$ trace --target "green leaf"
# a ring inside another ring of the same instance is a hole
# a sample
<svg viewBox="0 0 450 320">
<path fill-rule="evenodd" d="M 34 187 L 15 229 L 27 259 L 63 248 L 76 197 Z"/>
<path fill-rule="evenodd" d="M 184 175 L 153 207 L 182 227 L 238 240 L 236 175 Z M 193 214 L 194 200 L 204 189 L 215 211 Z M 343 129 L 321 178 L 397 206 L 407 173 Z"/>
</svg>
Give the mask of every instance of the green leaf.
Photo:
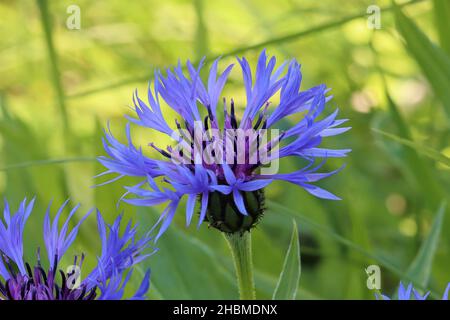
<svg viewBox="0 0 450 320">
<path fill-rule="evenodd" d="M 406 274 L 408 278 L 412 278 L 416 280 L 422 287 L 427 287 L 431 273 L 433 261 L 435 255 L 437 250 L 442 227 L 444 217 L 446 209 L 446 204 L 447 203 L 443 202 L 438 210 L 431 229 L 427 237 L 421 246 L 417 255 L 408 269 Z"/>
<path fill-rule="evenodd" d="M 34 160 L 17 163 L 2 167 L 0 167 L 0 171 L 7 171 L 15 169 L 20 169 L 38 166 L 49 165 L 61 164 L 77 162 L 92 162 L 96 161 L 96 157 L 74 157 L 72 158 L 50 159 Z"/>
<path fill-rule="evenodd" d="M 357 252 L 375 261 L 381 266 L 383 266 L 398 276 L 403 277 L 405 274 L 399 267 L 382 257 L 368 251 L 359 245 L 338 234 L 327 227 L 315 222 L 302 214 L 297 210 L 293 210 L 283 205 L 267 199 L 268 206 L 273 209 L 277 209 L 280 214 L 290 215 L 292 217 L 301 220 L 302 224 L 311 227 L 335 240 L 336 241 Z M 426 288 L 413 278 L 406 274 L 405 278 L 405 279 L 414 284 L 416 288 L 425 290 Z M 431 296 L 436 297 L 440 296 L 435 291 L 431 290 Z"/>
<path fill-rule="evenodd" d="M 450 38 L 448 34 L 450 27 L 450 1 L 446 0 L 434 0 L 433 3 L 435 18 L 435 23 L 436 27 L 439 37 L 440 43 L 443 49 L 450 55 Z"/>
<path fill-rule="evenodd" d="M 301 273 L 300 249 L 298 233 L 298 229 L 295 220 L 293 220 L 293 227 L 291 239 L 286 255 L 282 270 L 276 287 L 273 294 L 273 300 L 295 300 L 296 296 Z"/>
<path fill-rule="evenodd" d="M 257 43 L 236 48 L 224 53 L 206 58 L 205 63 L 211 62 L 219 57 L 225 58 L 225 57 L 238 55 L 248 51 L 261 49 L 266 47 L 290 42 L 325 31 L 335 29 L 352 21 L 363 18 L 367 16 L 366 12 L 360 10 L 353 14 L 314 26 L 305 30 L 301 30 L 279 36 L 273 37 Z M 147 81 L 152 78 L 151 74 L 146 73 L 133 76 L 113 82 L 79 92 L 74 93 L 67 95 L 67 98 L 73 99 L 87 96 L 105 91 L 111 90 L 138 82 Z M 410 1 L 399 5 L 399 7 L 404 7 L 416 4 L 425 0 L 412 0 Z M 381 7 L 381 11 L 389 11 L 393 9 L 393 6 Z"/>
<path fill-rule="evenodd" d="M 160 250 L 146 261 L 152 272 L 151 283 L 153 288 L 157 288 L 158 295 L 164 299 L 237 299 L 237 290 L 232 270 L 226 268 L 216 256 L 214 251 L 204 244 L 193 237 L 180 230 L 174 222 L 159 241 L 155 245 Z M 154 207 L 147 207 L 143 208 L 138 208 L 138 217 L 141 225 L 145 226 L 149 226 L 154 224 L 156 217 L 160 214 Z"/>
<path fill-rule="evenodd" d="M 207 26 L 205 22 L 204 15 L 204 0 L 194 0 L 193 4 L 196 15 L 196 19 L 197 27 L 196 25 L 195 47 L 195 51 L 199 60 L 204 56 L 208 55 L 208 31 Z"/>
<path fill-rule="evenodd" d="M 48 5 L 48 0 L 38 0 L 37 2 L 41 17 L 41 22 L 45 37 L 45 41 L 48 54 L 48 58 L 50 66 L 52 83 L 55 90 L 57 103 L 60 109 L 61 117 L 65 130 L 69 130 L 69 123 L 66 104 L 65 101 L 65 96 L 63 86 L 61 79 L 61 72 L 59 68 L 58 55 L 53 40 L 52 19 Z"/>
<path fill-rule="evenodd" d="M 405 40 L 407 49 L 417 62 L 430 83 L 436 94 L 443 104 L 449 118 L 450 118 L 450 90 L 447 89 L 450 88 L 450 58 L 443 50 L 431 42 L 427 36 L 417 27 L 413 21 L 409 18 L 397 7 L 394 10 L 398 30 Z"/>
<path fill-rule="evenodd" d="M 418 153 L 415 149 L 407 148 L 401 148 L 398 158 L 400 161 L 396 164 L 402 172 L 407 176 L 411 177 L 413 182 L 418 190 L 422 190 L 424 197 L 432 207 L 437 207 L 440 203 L 444 194 L 443 188 L 440 185 L 433 169 Z M 390 116 L 397 129 L 397 132 L 400 137 L 407 140 L 411 140 L 411 133 L 407 123 L 400 112 L 398 107 L 392 99 L 385 84 L 386 99 L 387 99 Z M 386 149 L 389 150 L 389 146 L 385 143 L 384 144 Z M 392 155 L 392 151 L 388 153 Z"/>
<path fill-rule="evenodd" d="M 450 167 L 450 159 L 438 151 L 423 145 L 417 142 L 402 138 L 396 135 L 389 133 L 383 131 L 378 129 L 372 128 L 373 131 L 406 146 L 407 146 L 428 157 L 438 162 L 440 162 Z"/>
<path fill-rule="evenodd" d="M 262 292 L 269 297 L 273 295 L 273 288 L 277 285 L 278 279 L 266 273 L 262 272 L 255 268 L 254 270 L 256 286 L 258 291 Z M 295 300 L 322 300 L 323 298 L 305 288 L 298 288 L 297 294 Z"/>
</svg>

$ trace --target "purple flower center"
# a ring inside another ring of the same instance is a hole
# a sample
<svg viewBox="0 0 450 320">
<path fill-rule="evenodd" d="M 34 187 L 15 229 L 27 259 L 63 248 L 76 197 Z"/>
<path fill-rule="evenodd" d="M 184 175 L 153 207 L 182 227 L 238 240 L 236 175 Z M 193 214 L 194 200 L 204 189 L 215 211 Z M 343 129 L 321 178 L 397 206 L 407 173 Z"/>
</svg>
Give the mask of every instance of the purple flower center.
<svg viewBox="0 0 450 320">
<path fill-rule="evenodd" d="M 38 255 L 37 264 L 32 268 L 29 263 L 25 264 L 27 270 L 27 274 L 21 274 L 14 262 L 1 252 L 0 253 L 4 263 L 8 270 L 10 277 L 3 282 L 0 279 L 0 300 L 92 300 L 96 298 L 96 287 L 88 289 L 87 285 L 83 283 L 77 284 L 79 277 L 77 272 L 82 265 L 83 255 L 78 267 L 76 263 L 77 258 L 75 258 L 74 268 L 67 273 L 58 268 L 58 259 L 55 255 L 54 263 L 46 272 L 41 265 L 38 249 Z"/>
<path fill-rule="evenodd" d="M 150 145 L 163 156 L 178 164 L 182 164 L 195 173 L 195 165 L 200 165 L 215 174 L 220 184 L 226 185 L 227 183 L 222 166 L 223 162 L 228 164 L 236 177 L 245 181 L 249 180 L 255 170 L 265 163 L 270 162 L 270 156 L 275 157 L 273 150 L 283 136 L 278 136 L 278 130 L 270 135 L 267 130 L 266 107 L 261 111 L 255 121 L 248 120 L 243 123 L 238 124 L 235 112 L 234 101 L 231 99 L 230 113 L 227 112 L 225 98 L 224 101 L 224 115 L 223 126 L 219 125 L 218 119 L 213 114 L 208 106 L 208 113 L 203 122 L 195 122 L 193 126 L 185 121 L 184 127 L 175 119 L 177 130 L 173 134 L 174 140 L 179 141 L 177 146 L 168 146 L 166 150 L 160 148 L 151 143 Z M 277 138 L 268 141 L 269 136 Z"/>
</svg>

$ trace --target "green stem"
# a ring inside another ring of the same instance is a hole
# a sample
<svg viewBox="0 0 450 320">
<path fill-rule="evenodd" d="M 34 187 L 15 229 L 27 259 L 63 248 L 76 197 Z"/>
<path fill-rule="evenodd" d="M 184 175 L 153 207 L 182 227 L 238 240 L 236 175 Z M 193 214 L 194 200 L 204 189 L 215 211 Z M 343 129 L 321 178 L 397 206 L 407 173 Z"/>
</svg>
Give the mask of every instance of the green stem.
<svg viewBox="0 0 450 320">
<path fill-rule="evenodd" d="M 238 282 L 240 297 L 241 300 L 255 300 L 255 289 L 253 273 L 252 253 L 251 246 L 251 232 L 244 232 L 242 233 L 234 233 L 230 234 L 224 233 L 226 239 L 232 253 L 233 258 Z"/>
<path fill-rule="evenodd" d="M 45 37 L 45 41 L 46 45 L 51 69 L 51 73 L 53 84 L 56 94 L 58 105 L 60 109 L 62 121 L 64 126 L 65 133 L 67 134 L 69 131 L 69 124 L 66 105 L 65 100 L 65 96 L 63 86 L 61 80 L 61 73 L 59 67 L 58 60 L 58 56 L 54 45 L 53 38 L 51 22 L 51 16 L 49 11 L 48 4 L 47 0 L 39 0 L 37 1 L 41 16 L 41 22 Z"/>
</svg>

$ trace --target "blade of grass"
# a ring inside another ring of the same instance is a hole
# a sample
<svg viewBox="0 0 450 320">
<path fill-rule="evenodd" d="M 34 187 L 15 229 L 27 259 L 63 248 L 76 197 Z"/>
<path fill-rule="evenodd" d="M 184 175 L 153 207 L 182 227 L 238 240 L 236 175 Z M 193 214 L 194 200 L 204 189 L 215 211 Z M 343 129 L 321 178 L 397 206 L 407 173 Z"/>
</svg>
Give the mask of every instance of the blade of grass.
<svg viewBox="0 0 450 320">
<path fill-rule="evenodd" d="M 278 279 L 255 268 L 255 280 L 257 285 L 257 289 L 262 292 L 269 296 L 272 295 L 273 288 L 275 287 Z M 312 292 L 307 289 L 299 287 L 296 295 L 295 300 L 322 300 L 324 297 L 319 296 Z"/>
<path fill-rule="evenodd" d="M 396 135 L 374 128 L 372 128 L 373 131 L 395 141 L 399 143 L 409 147 L 426 156 L 436 161 L 444 164 L 450 167 L 450 159 L 438 151 L 434 149 L 428 147 L 416 142 L 406 139 L 400 137 Z"/>
<path fill-rule="evenodd" d="M 58 58 L 53 41 L 52 28 L 52 20 L 49 12 L 47 0 L 37 0 L 37 2 L 41 17 L 41 22 L 45 37 L 45 41 L 47 50 L 51 73 L 52 82 L 56 95 L 56 102 L 59 107 L 63 129 L 62 149 L 66 152 L 67 146 L 71 146 L 72 137 L 70 135 L 70 130 L 65 100 L 65 96 L 61 80 L 61 74 L 59 69 Z M 70 188 L 68 175 L 64 168 L 62 168 L 62 173 L 60 183 L 61 183 L 61 187 L 66 197 L 69 198 Z"/>
<path fill-rule="evenodd" d="M 341 26 L 354 20 L 366 17 L 367 15 L 366 10 L 335 20 L 321 24 L 312 28 L 295 32 L 282 36 L 276 37 L 248 46 L 237 48 L 222 54 L 213 56 L 205 60 L 206 63 L 210 62 L 220 57 L 226 57 L 241 54 L 248 51 L 259 49 L 272 45 L 293 41 L 298 39 L 304 37 Z M 151 74 L 146 73 L 146 74 L 137 75 L 111 83 L 69 95 L 67 97 L 72 99 L 83 97 L 138 82 L 147 81 L 153 78 Z M 397 6 L 404 7 L 422 2 L 426 0 L 412 0 Z M 390 11 L 395 7 L 391 6 L 381 8 L 381 11 Z"/>
<path fill-rule="evenodd" d="M 38 5 L 41 16 L 42 27 L 44 31 L 46 46 L 48 54 L 51 71 L 51 75 L 54 89 L 55 89 L 57 102 L 60 109 L 61 117 L 65 130 L 69 132 L 69 124 L 65 100 L 65 97 L 60 75 L 61 75 L 59 68 L 58 61 L 58 57 L 54 46 L 53 39 L 51 23 L 51 16 L 48 9 L 48 4 L 47 0 L 37 0 Z"/>
<path fill-rule="evenodd" d="M 363 197 L 362 197 L 347 203 L 345 209 L 348 213 L 348 223 L 351 228 L 347 231 L 345 228 L 343 232 L 347 232 L 349 240 L 359 244 L 364 249 L 370 252 L 372 248 L 370 240 L 370 235 L 368 226 L 365 220 L 368 217 L 362 213 L 360 209 L 366 206 L 365 201 L 368 201 Z M 372 292 L 368 291 L 365 281 L 360 279 L 365 276 L 359 272 L 355 272 L 355 268 L 349 266 L 347 273 L 348 280 L 347 283 L 346 298 L 351 299 L 355 296 L 355 292 L 358 292 L 363 298 L 368 299 L 373 297 Z M 360 261 L 356 268 L 360 269 L 361 263 L 367 266 L 375 263 L 372 259 L 368 259 L 365 257 L 360 257 L 358 253 L 353 251 L 349 251 L 344 259 Z M 356 185 L 348 188 L 350 188 L 347 192 L 345 198 L 351 199 L 355 193 L 360 192 L 361 185 Z M 304 251 L 302 247 L 302 252 Z"/>
<path fill-rule="evenodd" d="M 92 157 L 75 157 L 73 158 L 51 159 L 47 159 L 30 161 L 18 163 L 13 165 L 9 165 L 4 167 L 0 167 L 0 171 L 7 171 L 15 169 L 20 169 L 37 166 L 47 165 L 60 164 L 76 162 L 89 162 L 96 161 L 96 158 Z"/>
<path fill-rule="evenodd" d="M 422 287 L 427 287 L 431 274 L 433 260 L 437 250 L 441 232 L 443 222 L 446 209 L 446 203 L 442 202 L 440 207 L 436 214 L 432 227 L 427 237 L 421 246 L 415 258 L 409 268 L 406 274 L 408 278 L 412 278 L 417 280 Z"/>
<path fill-rule="evenodd" d="M 429 207 L 434 211 L 438 208 L 445 194 L 445 192 L 438 179 L 436 174 L 433 169 L 421 156 L 416 149 L 408 147 L 402 150 L 402 163 L 398 168 L 413 179 L 412 180 L 418 190 L 422 192 Z M 388 87 L 385 75 L 379 65 L 378 59 L 375 59 L 375 65 L 380 75 L 384 89 L 390 116 L 397 129 L 398 134 L 401 139 L 412 141 L 412 136 L 408 125 L 401 114 L 399 109 L 391 97 L 389 93 Z M 370 43 L 370 47 L 376 57 L 378 57 L 377 52 L 372 43 Z M 416 223 L 421 227 L 423 224 L 419 221 L 420 217 L 416 215 Z M 421 232 L 417 233 L 418 238 Z"/>
<path fill-rule="evenodd" d="M 422 290 L 430 290 L 432 296 L 436 298 L 440 298 L 440 295 L 433 290 L 424 287 L 415 279 L 410 278 L 407 274 L 405 277 L 405 272 L 389 261 L 366 250 L 359 245 L 341 236 L 330 229 L 317 223 L 295 210 L 293 210 L 271 200 L 267 200 L 268 208 L 276 209 L 279 214 L 286 214 L 297 219 L 302 223 L 326 235 L 351 249 L 356 251 L 367 257 L 376 261 L 380 265 L 384 267 L 401 278 L 404 278 L 415 285 L 418 288 Z"/>
<path fill-rule="evenodd" d="M 395 6 L 394 10 L 397 28 L 406 42 L 406 47 L 408 51 L 415 59 L 430 83 L 436 95 L 441 101 L 450 121 L 450 57 L 440 48 L 433 44 L 425 34 L 417 27 L 415 23 L 402 12 L 399 7 Z"/>
<path fill-rule="evenodd" d="M 285 258 L 282 270 L 280 274 L 278 282 L 274 291 L 272 299 L 275 300 L 295 300 L 297 293 L 298 285 L 300 278 L 301 272 L 300 249 L 298 230 L 297 225 L 294 218 L 291 239 Z"/>
<path fill-rule="evenodd" d="M 434 173 L 430 167 L 414 149 L 406 148 L 404 151 L 405 162 L 416 184 L 417 188 L 420 188 L 425 194 L 430 206 L 435 210 L 437 209 L 443 197 L 444 191 L 436 178 Z M 406 122 L 400 112 L 398 107 L 390 96 L 385 77 L 381 70 L 379 68 L 377 63 L 378 70 L 380 71 L 382 82 L 383 84 L 388 105 L 388 110 L 393 121 L 397 128 L 400 137 L 408 140 L 412 140 L 410 130 Z"/>
<path fill-rule="evenodd" d="M 450 55 L 450 39 L 449 35 L 450 25 L 450 1 L 446 0 L 433 0 L 433 5 L 435 17 L 435 23 L 439 38 L 440 44 L 445 51 Z"/>
<path fill-rule="evenodd" d="M 195 48 L 196 58 L 199 60 L 204 56 L 208 55 L 209 50 L 208 47 L 208 31 L 204 19 L 204 0 L 195 0 L 193 3 L 196 15 L 196 20 L 197 24 L 195 40 Z"/>
</svg>

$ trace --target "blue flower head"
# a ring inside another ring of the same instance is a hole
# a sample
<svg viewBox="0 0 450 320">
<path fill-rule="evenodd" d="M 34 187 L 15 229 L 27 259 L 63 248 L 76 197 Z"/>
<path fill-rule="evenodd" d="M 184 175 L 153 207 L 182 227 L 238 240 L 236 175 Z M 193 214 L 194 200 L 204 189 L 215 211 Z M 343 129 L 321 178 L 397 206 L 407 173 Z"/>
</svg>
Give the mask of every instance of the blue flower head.
<svg viewBox="0 0 450 320">
<path fill-rule="evenodd" d="M 430 294 L 430 291 L 429 291 L 422 295 L 413 287 L 412 283 L 411 283 L 407 285 L 409 286 L 405 287 L 402 282 L 400 282 L 397 294 L 397 299 L 395 300 L 427 300 Z M 450 282 L 447 286 L 445 291 L 442 297 L 442 300 L 448 300 L 448 297 L 450 289 Z M 381 297 L 382 300 L 392 300 L 389 296 L 382 294 Z M 377 299 L 380 299 L 379 295 L 375 295 Z"/>
<path fill-rule="evenodd" d="M 131 270 L 134 265 L 149 256 L 153 252 L 147 253 L 151 239 L 147 236 L 136 240 L 136 227 L 129 223 L 123 232 L 119 231 L 122 217 L 118 216 L 112 225 L 107 225 L 98 211 L 97 214 L 98 228 L 102 245 L 102 251 L 98 259 L 97 266 L 84 278 L 82 277 L 84 254 L 75 257 L 73 264 L 67 268 L 62 268 L 61 261 L 68 249 L 76 239 L 79 228 L 85 219 L 90 215 L 91 210 L 69 231 L 69 225 L 71 219 L 80 206 L 74 207 L 60 229 L 59 220 L 68 202 L 63 203 L 52 222 L 50 216 L 50 205 L 44 220 L 43 234 L 49 266 L 46 270 L 42 263 L 39 248 L 37 248 L 37 264 L 30 264 L 24 260 L 23 245 L 24 230 L 26 222 L 33 210 L 34 200 L 28 202 L 24 199 L 16 213 L 12 214 L 8 203 L 5 199 L 3 219 L 0 223 L 0 299 L 19 300 L 78 300 L 105 299 L 121 299 L 123 295 L 123 290 L 131 274 Z M 141 285 L 132 299 L 143 299 L 149 285 L 149 272 L 147 272 Z"/>
<path fill-rule="evenodd" d="M 104 146 L 107 156 L 100 156 L 99 161 L 108 169 L 100 175 L 117 174 L 110 182 L 125 176 L 135 176 L 145 178 L 139 185 L 127 188 L 127 193 L 135 196 L 124 200 L 135 205 L 150 206 L 163 203 L 168 203 L 157 224 L 160 228 L 156 240 L 170 225 L 182 197 L 186 199 L 186 225 L 190 224 L 193 218 L 196 203 L 200 202 L 198 226 L 206 220 L 213 226 L 225 232 L 235 232 L 249 230 L 263 213 L 263 189 L 275 180 L 283 180 L 297 185 L 318 198 L 338 200 L 337 196 L 319 187 L 315 183 L 334 174 L 340 170 L 324 173 L 318 172 L 327 158 L 345 157 L 350 149 L 330 149 L 321 147 L 322 140 L 327 137 L 338 135 L 350 129 L 349 127 L 339 127 L 348 120 L 338 118 L 338 109 L 323 117 L 327 110 L 326 104 L 331 98 L 325 85 L 320 85 L 304 90 L 300 89 L 302 78 L 299 62 L 293 60 L 276 67 L 276 57 L 267 57 L 265 50 L 260 54 L 254 74 L 246 58 L 237 58 L 243 77 L 246 99 L 241 117 L 237 113 L 235 100 L 223 98 L 223 110 L 219 111 L 219 101 L 222 97 L 222 90 L 234 65 L 227 66 L 222 73 L 218 73 L 219 58 L 213 62 L 206 82 L 199 78 L 204 59 L 196 67 L 188 61 L 184 69 L 179 62 L 177 67 L 167 70 L 165 76 L 158 70 L 155 74 L 153 85 L 149 85 L 146 104 L 135 91 L 133 98 L 135 117 L 128 117 L 130 122 L 156 131 L 172 138 L 173 144 L 165 149 L 149 143 L 161 156 L 155 159 L 144 155 L 142 148 L 133 144 L 130 131 L 130 123 L 126 127 L 127 143 L 123 144 L 114 138 L 110 131 L 105 132 Z M 288 173 L 278 173 L 278 160 L 290 157 L 300 159 L 306 164 L 302 169 Z M 161 109 L 164 102 L 178 115 L 172 126 L 167 122 Z M 296 121 L 284 131 L 278 130 L 282 121 L 291 116 Z M 155 183 L 158 177 L 162 177 L 163 185 Z M 271 106 L 273 100 L 279 101 Z"/>
</svg>

